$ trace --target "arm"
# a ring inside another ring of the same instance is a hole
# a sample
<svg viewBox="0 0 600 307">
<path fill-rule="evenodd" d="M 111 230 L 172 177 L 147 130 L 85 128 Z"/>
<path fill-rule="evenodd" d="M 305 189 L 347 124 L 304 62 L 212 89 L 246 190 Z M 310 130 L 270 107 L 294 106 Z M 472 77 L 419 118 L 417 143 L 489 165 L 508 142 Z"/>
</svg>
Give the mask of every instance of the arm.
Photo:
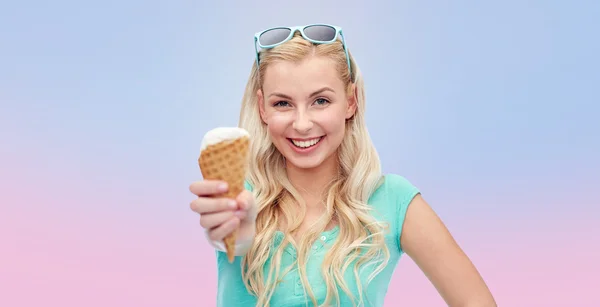
<svg viewBox="0 0 600 307">
<path fill-rule="evenodd" d="M 431 282 L 449 306 L 469 307 L 473 306 L 482 307 L 493 307 L 497 306 L 490 291 L 475 267 L 455 241 L 443 223 L 432 209 L 419 194 L 412 201 L 408 207 L 400 241 L 402 248 L 420 268 Z"/>
</svg>

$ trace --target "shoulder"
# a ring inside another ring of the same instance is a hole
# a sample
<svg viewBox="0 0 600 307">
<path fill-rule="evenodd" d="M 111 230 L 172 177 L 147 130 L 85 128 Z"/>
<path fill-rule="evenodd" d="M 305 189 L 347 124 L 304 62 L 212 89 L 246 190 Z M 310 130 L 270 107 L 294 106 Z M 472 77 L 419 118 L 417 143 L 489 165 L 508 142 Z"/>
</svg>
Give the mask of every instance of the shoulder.
<svg viewBox="0 0 600 307">
<path fill-rule="evenodd" d="M 374 193 L 372 198 L 384 200 L 387 202 L 393 202 L 398 207 L 407 206 L 416 195 L 420 193 L 419 189 L 410 181 L 406 178 L 397 174 L 385 174 L 380 185 Z"/>
<path fill-rule="evenodd" d="M 384 175 L 385 180 L 384 183 L 386 185 L 387 193 L 389 193 L 400 198 L 404 198 L 408 197 L 410 198 L 414 197 L 418 192 L 419 194 L 419 189 L 410 181 L 406 178 L 402 176 L 395 174 L 388 174 Z"/>
</svg>

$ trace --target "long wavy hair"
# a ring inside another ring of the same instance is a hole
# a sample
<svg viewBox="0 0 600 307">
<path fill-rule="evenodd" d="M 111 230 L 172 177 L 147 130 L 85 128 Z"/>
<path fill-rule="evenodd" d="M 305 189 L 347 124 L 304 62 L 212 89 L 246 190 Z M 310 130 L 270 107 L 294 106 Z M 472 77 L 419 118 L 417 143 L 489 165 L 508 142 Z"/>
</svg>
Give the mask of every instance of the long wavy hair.
<svg viewBox="0 0 600 307">
<path fill-rule="evenodd" d="M 321 273 L 326 285 L 326 298 L 324 304 L 328 306 L 339 300 L 338 286 L 354 301 L 363 302 L 363 287 L 359 273 L 361 268 L 374 266 L 374 272 L 366 279 L 367 284 L 387 265 L 389 255 L 384 236 L 387 226 L 377 221 L 372 214 L 372 209 L 366 202 L 383 180 L 379 158 L 368 133 L 365 122 L 365 92 L 360 70 L 349 53 L 353 75 L 349 72 L 343 47 L 340 41 L 330 44 L 314 45 L 296 34 L 292 40 L 274 48 L 261 51 L 259 69 L 254 62 L 243 98 L 239 126 L 249 131 L 252 136 L 250 148 L 250 163 L 247 179 L 252 186 L 258 208 L 254 244 L 242 259 L 242 276 L 248 291 L 257 297 L 258 306 L 268 306 L 277 285 L 289 270 L 298 270 L 303 286 L 315 307 L 317 302 L 306 275 L 306 266 L 311 245 L 334 219 L 340 229 L 337 238 L 325 255 Z M 265 124 L 260 117 L 257 92 L 262 86 L 266 69 L 276 61 L 299 61 L 310 56 L 323 56 L 333 60 L 340 77 L 345 83 L 349 95 L 354 95 L 352 84 L 356 85 L 356 111 L 353 117 L 346 121 L 344 138 L 336 153 L 339 164 L 338 175 L 330 182 L 323 197 L 327 212 L 296 242 L 292 235 L 300 226 L 305 213 L 305 204 L 301 196 L 288 179 L 285 167 L 285 159 L 272 143 Z M 297 249 L 297 258 L 290 267 L 281 268 L 281 261 L 284 248 L 290 243 Z M 351 265 L 357 282 L 356 286 L 359 291 L 359 297 L 355 299 L 344 277 L 344 273 Z M 279 245 L 274 245 L 273 241 L 277 230 L 285 234 Z"/>
</svg>

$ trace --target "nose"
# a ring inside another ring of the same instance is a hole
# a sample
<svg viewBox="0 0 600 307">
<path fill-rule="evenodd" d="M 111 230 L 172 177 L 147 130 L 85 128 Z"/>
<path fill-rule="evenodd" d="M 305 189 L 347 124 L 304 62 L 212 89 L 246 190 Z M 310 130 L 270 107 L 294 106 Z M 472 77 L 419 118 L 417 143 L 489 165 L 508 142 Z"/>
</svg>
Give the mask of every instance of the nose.
<svg viewBox="0 0 600 307">
<path fill-rule="evenodd" d="M 303 111 L 298 111 L 296 115 L 295 119 L 293 123 L 293 128 L 300 133 L 308 133 L 313 126 L 313 123 L 311 119 L 307 113 Z"/>
</svg>

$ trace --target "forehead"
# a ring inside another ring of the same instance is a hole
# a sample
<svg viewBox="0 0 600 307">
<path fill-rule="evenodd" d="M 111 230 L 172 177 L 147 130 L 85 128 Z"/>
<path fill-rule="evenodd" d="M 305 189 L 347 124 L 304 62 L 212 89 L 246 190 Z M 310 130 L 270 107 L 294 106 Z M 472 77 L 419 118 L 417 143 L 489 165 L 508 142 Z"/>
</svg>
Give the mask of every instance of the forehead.
<svg viewBox="0 0 600 307">
<path fill-rule="evenodd" d="M 299 62 L 285 61 L 279 61 L 271 63 L 265 72 L 263 85 L 263 89 L 266 93 L 274 91 L 288 92 L 292 94 L 296 93 L 301 94 L 326 86 L 336 89 L 343 89 L 344 85 L 335 66 L 335 62 L 327 58 L 321 57 L 311 56 Z"/>
</svg>

